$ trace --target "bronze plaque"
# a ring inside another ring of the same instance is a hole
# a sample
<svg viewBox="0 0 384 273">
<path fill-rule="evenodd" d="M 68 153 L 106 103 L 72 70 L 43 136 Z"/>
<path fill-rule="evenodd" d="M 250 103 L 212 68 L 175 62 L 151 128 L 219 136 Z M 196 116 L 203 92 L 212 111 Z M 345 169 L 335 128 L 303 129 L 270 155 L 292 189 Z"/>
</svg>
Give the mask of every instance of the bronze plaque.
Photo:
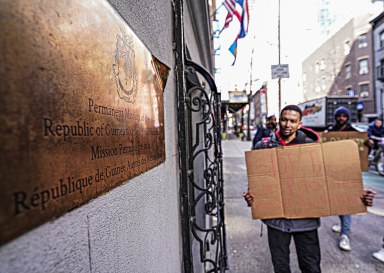
<svg viewBox="0 0 384 273">
<path fill-rule="evenodd" d="M 165 159 L 163 91 L 169 69 L 156 60 L 106 0 L 85 1 L 57 0 L 41 1 L 19 0 L 0 0 L 1 49 L 2 59 L 0 63 L 1 92 L 0 122 L 1 183 L 0 244 L 5 242 L 42 223 L 78 206 L 138 175 L 162 163 Z"/>
</svg>

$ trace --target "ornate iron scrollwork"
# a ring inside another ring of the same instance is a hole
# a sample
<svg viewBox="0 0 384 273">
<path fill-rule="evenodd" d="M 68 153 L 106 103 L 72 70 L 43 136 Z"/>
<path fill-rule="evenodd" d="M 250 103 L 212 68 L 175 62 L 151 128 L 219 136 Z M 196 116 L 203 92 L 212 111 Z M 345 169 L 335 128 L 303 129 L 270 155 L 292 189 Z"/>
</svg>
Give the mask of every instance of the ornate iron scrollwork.
<svg viewBox="0 0 384 273">
<path fill-rule="evenodd" d="M 204 266 L 206 272 L 224 272 L 228 269 L 226 245 L 226 233 L 224 219 L 224 206 L 223 173 L 221 137 L 221 98 L 213 79 L 209 73 L 203 68 L 190 60 L 186 60 L 185 74 L 187 90 L 185 96 L 185 103 L 187 107 L 187 126 L 190 143 L 190 147 L 188 147 L 188 175 L 190 227 L 194 239 L 193 244 L 198 244 L 200 259 Z"/>
</svg>

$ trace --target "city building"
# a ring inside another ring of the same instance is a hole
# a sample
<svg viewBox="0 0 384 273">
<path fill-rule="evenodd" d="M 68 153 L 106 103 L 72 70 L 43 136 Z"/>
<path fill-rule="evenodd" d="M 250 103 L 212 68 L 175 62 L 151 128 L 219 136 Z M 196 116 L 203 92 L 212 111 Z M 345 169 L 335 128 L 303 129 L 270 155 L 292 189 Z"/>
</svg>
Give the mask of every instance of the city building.
<svg viewBox="0 0 384 273">
<path fill-rule="evenodd" d="M 252 97 L 252 103 L 254 110 L 254 121 L 253 121 L 255 125 L 263 124 L 266 122 L 267 112 L 268 114 L 267 103 L 267 86 L 265 83 L 260 89 L 256 91 L 256 92 Z"/>
<path fill-rule="evenodd" d="M 357 96 L 359 99 L 359 121 L 368 120 L 376 115 L 375 102 L 375 98 L 373 90 L 373 84 L 372 55 L 371 28 L 369 21 L 372 15 L 370 14 L 365 14 L 352 19 L 330 37 L 321 45 L 307 58 L 303 61 L 302 68 L 302 74 L 304 101 L 315 99 L 326 96 Z"/>
<path fill-rule="evenodd" d="M 384 118 L 384 12 L 383 12 L 371 21 L 372 26 L 373 54 L 373 70 L 375 71 L 374 78 L 374 95 L 376 99 L 375 108 L 376 106 L 376 111 L 379 117 Z"/>
</svg>

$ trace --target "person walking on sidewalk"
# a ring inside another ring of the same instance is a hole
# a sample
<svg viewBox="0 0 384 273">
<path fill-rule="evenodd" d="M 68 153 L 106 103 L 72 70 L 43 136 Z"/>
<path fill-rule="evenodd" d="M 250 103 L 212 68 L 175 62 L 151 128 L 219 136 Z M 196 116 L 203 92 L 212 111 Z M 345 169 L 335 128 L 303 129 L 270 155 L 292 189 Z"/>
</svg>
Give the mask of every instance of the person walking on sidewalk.
<svg viewBox="0 0 384 273">
<path fill-rule="evenodd" d="M 335 232 L 340 232 L 339 244 L 339 248 L 345 251 L 350 251 L 351 249 L 350 241 L 349 236 L 352 219 L 351 215 L 340 215 L 340 224 L 335 225 L 331 228 Z M 347 107 L 339 107 L 334 111 L 335 124 L 328 128 L 328 132 L 337 132 L 356 131 L 349 122 L 350 118 L 350 113 Z"/>
<path fill-rule="evenodd" d="M 310 272 L 314 273 L 321 272 L 320 263 L 321 258 L 318 231 L 320 224 L 320 218 L 313 218 L 293 219 L 277 218 L 262 221 L 268 226 L 268 241 L 274 269 L 276 273 L 282 272 L 286 273 L 290 273 L 290 261 L 289 257 L 290 249 L 289 247 L 292 237 L 295 243 L 299 266 L 302 272 Z M 256 149 L 272 148 L 282 146 L 315 142 L 319 142 L 320 139 L 317 133 L 302 126 L 301 120 L 302 116 L 301 109 L 295 105 L 288 105 L 281 111 L 279 122 L 280 129 L 268 139 L 264 139 L 256 144 Z M 363 197 L 363 202 L 367 205 L 372 205 L 373 196 L 372 192 L 366 192 Z M 253 205 L 254 197 L 248 192 L 244 192 L 243 196 L 249 207 Z"/>
<path fill-rule="evenodd" d="M 258 127 L 257 132 L 254 137 L 252 143 L 252 149 L 253 151 L 256 147 L 256 144 L 265 137 L 269 137 L 276 131 L 277 127 L 277 121 L 275 115 L 272 115 L 267 118 L 266 128 L 261 125 Z"/>
</svg>

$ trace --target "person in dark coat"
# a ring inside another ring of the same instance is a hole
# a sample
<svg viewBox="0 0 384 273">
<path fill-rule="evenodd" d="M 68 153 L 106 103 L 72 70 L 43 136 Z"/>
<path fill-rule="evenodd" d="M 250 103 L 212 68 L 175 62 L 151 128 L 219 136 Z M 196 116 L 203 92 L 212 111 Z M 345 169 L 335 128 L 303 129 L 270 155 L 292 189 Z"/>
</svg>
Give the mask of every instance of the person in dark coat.
<svg viewBox="0 0 384 273">
<path fill-rule="evenodd" d="M 351 247 L 349 238 L 350 230 L 352 219 L 351 215 L 340 215 L 340 225 L 334 225 L 331 229 L 335 232 L 340 232 L 339 244 L 339 248 L 346 251 L 350 251 Z M 339 107 L 334 111 L 335 124 L 329 127 L 328 131 L 330 132 L 343 131 L 341 132 L 350 131 L 358 131 L 353 128 L 349 122 L 350 118 L 350 113 L 347 107 Z"/>
<path fill-rule="evenodd" d="M 348 108 L 344 107 L 340 107 L 335 110 L 334 115 L 335 119 L 335 123 L 327 129 L 329 130 L 327 131 L 357 131 L 352 126 L 349 121 L 350 119 L 350 113 Z"/>
<path fill-rule="evenodd" d="M 266 127 L 264 127 L 261 125 L 259 126 L 255 135 L 252 142 L 252 150 L 255 149 L 256 143 L 263 139 L 261 138 L 269 137 L 276 131 L 277 127 L 277 121 L 275 116 L 273 114 L 271 117 L 270 115 L 267 119 Z"/>
<path fill-rule="evenodd" d="M 368 136 L 370 143 L 375 151 L 378 147 L 378 142 L 377 138 L 379 138 L 384 137 L 384 129 L 382 120 L 378 118 L 376 118 L 370 125 L 368 129 Z"/>
</svg>

